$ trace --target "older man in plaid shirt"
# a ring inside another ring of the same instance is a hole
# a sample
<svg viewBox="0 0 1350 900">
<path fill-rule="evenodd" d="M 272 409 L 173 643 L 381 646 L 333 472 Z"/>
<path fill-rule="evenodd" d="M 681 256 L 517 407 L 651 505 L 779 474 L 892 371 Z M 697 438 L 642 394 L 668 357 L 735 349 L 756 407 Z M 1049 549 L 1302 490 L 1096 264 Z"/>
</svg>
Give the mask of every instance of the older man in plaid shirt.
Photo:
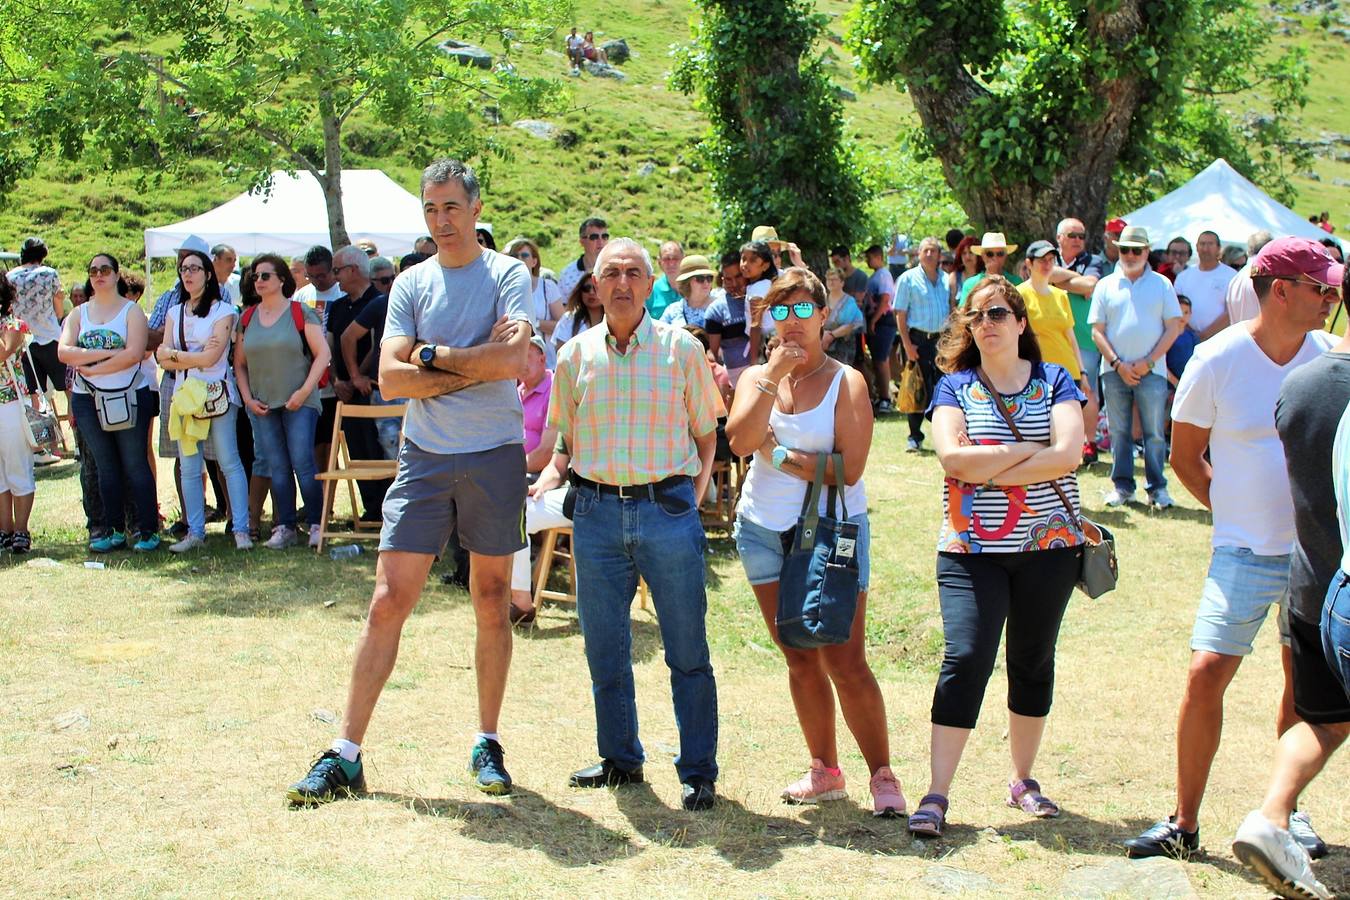
<svg viewBox="0 0 1350 900">
<path fill-rule="evenodd" d="M 579 616 L 593 685 L 600 763 L 572 774 L 574 787 L 602 787 L 643 781 L 643 750 L 639 740 L 631 655 L 630 609 L 640 575 L 651 588 L 670 673 L 681 751 L 675 761 L 686 810 L 707 809 L 715 802 L 717 727 L 716 687 L 705 632 L 704 534 L 698 508 L 710 476 L 716 442 L 716 422 L 726 412 L 700 344 L 685 330 L 653 321 L 643 307 L 654 283 L 650 256 L 635 240 L 615 239 L 597 257 L 594 276 L 606 319 L 560 348 L 550 401 L 549 424 L 559 430 L 559 451 L 532 491 L 543 492 L 559 483 L 570 462 L 576 493 L 573 515 Z"/>
</svg>

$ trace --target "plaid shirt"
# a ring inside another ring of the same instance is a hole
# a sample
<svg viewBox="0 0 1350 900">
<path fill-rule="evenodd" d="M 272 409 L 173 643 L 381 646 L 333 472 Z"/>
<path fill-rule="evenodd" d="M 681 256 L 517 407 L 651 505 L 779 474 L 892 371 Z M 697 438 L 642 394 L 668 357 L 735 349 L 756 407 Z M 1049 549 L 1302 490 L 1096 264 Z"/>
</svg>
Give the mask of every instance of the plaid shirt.
<svg viewBox="0 0 1350 900">
<path fill-rule="evenodd" d="M 567 437 L 573 470 L 586 479 L 610 485 L 642 485 L 680 474 L 696 477 L 701 465 L 694 437 L 711 433 L 726 412 L 701 344 L 684 329 L 656 322 L 645 313 L 624 353 L 620 353 L 605 321 L 560 347 L 549 405 L 549 423 Z"/>
</svg>

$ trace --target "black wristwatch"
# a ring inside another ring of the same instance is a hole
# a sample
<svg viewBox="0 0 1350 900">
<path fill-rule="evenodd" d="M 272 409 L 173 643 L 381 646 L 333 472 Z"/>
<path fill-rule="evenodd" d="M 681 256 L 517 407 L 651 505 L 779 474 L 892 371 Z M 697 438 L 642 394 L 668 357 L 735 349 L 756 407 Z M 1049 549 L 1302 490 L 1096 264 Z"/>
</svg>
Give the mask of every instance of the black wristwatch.
<svg viewBox="0 0 1350 900">
<path fill-rule="evenodd" d="M 426 369 L 430 369 L 434 368 L 437 349 L 436 345 L 427 344 L 423 346 L 419 352 L 418 356 L 420 365 Z"/>
</svg>

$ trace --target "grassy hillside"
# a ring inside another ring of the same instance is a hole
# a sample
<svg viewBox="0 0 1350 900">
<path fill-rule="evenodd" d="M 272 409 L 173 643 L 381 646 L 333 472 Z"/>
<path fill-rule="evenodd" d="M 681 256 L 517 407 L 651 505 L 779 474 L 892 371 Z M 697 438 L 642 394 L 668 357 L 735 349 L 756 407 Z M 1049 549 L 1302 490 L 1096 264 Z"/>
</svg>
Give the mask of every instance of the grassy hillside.
<svg viewBox="0 0 1350 900">
<path fill-rule="evenodd" d="M 666 88 L 670 44 L 687 39 L 691 8 L 686 0 L 581 0 L 577 24 L 596 29 L 598 38 L 625 37 L 634 51 L 623 82 L 585 77 L 568 79 L 573 91 L 569 110 L 550 120 L 575 140 L 566 147 L 506 125 L 496 127 L 510 157 L 491 164 L 483 218 L 493 223 L 499 240 L 526 233 L 540 242 L 547 265 L 561 266 L 577 252 L 575 225 L 591 212 L 606 217 L 614 233 L 631 234 L 651 243 L 674 237 L 701 251 L 713 227 L 706 175 L 698 170 L 693 147 L 705 128 L 689 99 Z M 51 161 L 0 210 L 0 247 L 14 248 L 26 233 L 42 233 L 53 248 L 53 260 L 68 277 L 97 249 L 110 249 L 134 266 L 143 254 L 142 230 L 195 215 L 237 194 L 245 185 L 222 178 L 215 164 L 203 162 L 142 192 L 132 176 L 83 173 Z M 1304 115 L 1304 133 L 1315 140 L 1326 132 L 1350 132 L 1350 44 L 1319 27 L 1316 17 L 1306 17 L 1285 40 L 1306 45 L 1314 65 L 1312 100 Z M 899 128 L 913 119 L 908 97 L 891 86 L 864 91 L 856 85 L 848 52 L 833 43 L 838 84 L 858 92 L 858 99 L 845 104 L 852 135 L 870 147 L 890 147 Z M 1333 146 L 1312 168 L 1320 180 L 1299 178 L 1299 213 L 1329 209 L 1336 223 L 1350 215 L 1344 192 L 1333 180 L 1350 178 L 1350 144 Z M 358 151 L 369 144 L 370 128 L 357 120 L 348 129 L 347 167 L 379 167 L 414 191 L 422 162 L 398 154 L 371 158 Z M 550 50 L 516 61 L 526 73 L 566 75 L 563 54 Z M 830 32 L 842 34 L 838 17 L 850 6 L 845 0 L 820 0 L 819 8 L 835 17 Z M 1239 97 L 1234 113 L 1262 109 L 1261 96 Z"/>
</svg>

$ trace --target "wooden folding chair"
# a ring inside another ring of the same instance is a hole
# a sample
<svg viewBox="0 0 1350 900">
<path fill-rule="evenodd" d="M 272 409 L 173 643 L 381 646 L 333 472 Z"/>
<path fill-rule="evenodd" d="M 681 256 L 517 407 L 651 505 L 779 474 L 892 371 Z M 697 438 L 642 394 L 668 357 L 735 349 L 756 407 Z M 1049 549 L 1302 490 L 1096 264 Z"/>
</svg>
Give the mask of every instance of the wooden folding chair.
<svg viewBox="0 0 1350 900">
<path fill-rule="evenodd" d="M 700 510 L 701 520 L 705 527 L 716 527 L 730 532 L 733 523 L 737 489 L 735 471 L 730 463 L 724 461 L 714 462 L 707 492 Z"/>
<path fill-rule="evenodd" d="M 376 405 L 363 405 L 349 404 L 339 401 L 336 407 L 327 471 L 315 475 L 323 484 L 322 512 L 319 525 L 320 539 L 317 549 L 321 551 L 324 542 L 331 538 L 356 539 L 373 539 L 379 536 L 381 525 L 377 523 L 364 523 L 360 520 L 358 494 L 355 482 L 365 480 L 388 480 L 397 476 L 398 460 L 374 460 L 352 459 L 342 427 L 343 419 L 360 419 L 377 420 L 391 418 L 404 419 L 408 404 Z M 329 527 L 335 499 L 335 488 L 339 481 L 346 483 L 352 512 L 352 530 L 334 530 Z M 402 442 L 402 427 L 400 423 L 400 447 Z"/>
<path fill-rule="evenodd" d="M 544 532 L 543 541 L 534 569 L 534 585 L 533 601 L 536 611 L 541 609 L 543 600 L 551 600 L 576 604 L 576 569 L 573 551 L 573 530 L 569 527 L 552 528 Z M 557 591 L 547 587 L 553 563 L 560 559 L 568 561 L 568 591 Z M 639 608 L 654 611 L 645 581 L 639 577 L 638 590 Z M 559 539 L 565 539 L 566 548 L 560 545 Z"/>
</svg>

